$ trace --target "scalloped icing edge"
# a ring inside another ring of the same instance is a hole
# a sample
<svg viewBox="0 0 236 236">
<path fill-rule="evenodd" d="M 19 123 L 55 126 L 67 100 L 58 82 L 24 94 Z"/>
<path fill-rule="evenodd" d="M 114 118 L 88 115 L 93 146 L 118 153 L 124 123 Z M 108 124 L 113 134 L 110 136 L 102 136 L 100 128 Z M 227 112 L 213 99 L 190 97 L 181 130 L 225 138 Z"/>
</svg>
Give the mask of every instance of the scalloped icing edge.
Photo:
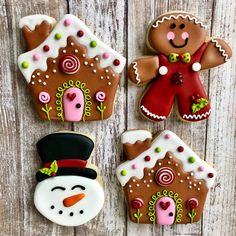
<svg viewBox="0 0 236 236">
<path fill-rule="evenodd" d="M 226 54 L 225 48 L 224 50 L 221 45 L 218 43 L 217 39 L 211 38 L 211 40 L 210 41 L 215 44 L 215 46 L 224 58 L 225 62 L 229 61 L 229 56 L 230 55 Z"/>
</svg>

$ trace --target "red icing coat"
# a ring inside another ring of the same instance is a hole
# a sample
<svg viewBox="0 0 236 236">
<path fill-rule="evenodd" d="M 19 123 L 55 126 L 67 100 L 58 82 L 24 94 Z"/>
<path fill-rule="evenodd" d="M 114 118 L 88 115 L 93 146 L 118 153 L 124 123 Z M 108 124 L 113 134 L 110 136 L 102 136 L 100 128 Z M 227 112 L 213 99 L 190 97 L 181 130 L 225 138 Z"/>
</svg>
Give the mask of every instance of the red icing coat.
<svg viewBox="0 0 236 236">
<path fill-rule="evenodd" d="M 209 101 L 207 106 L 201 108 L 198 112 L 193 113 L 191 108 L 193 103 L 198 103 L 191 97 L 195 96 L 196 97 L 208 99 L 201 83 L 198 72 L 193 71 L 192 66 L 196 62 L 200 63 L 203 54 L 208 44 L 204 43 L 195 54 L 191 56 L 191 60 L 188 64 L 181 61 L 178 61 L 173 63 L 169 62 L 169 58 L 164 55 L 159 55 L 160 68 L 162 66 L 167 67 L 168 71 L 166 75 L 158 75 L 158 76 L 147 90 L 141 100 L 140 105 L 140 109 L 143 115 L 148 118 L 155 121 L 160 121 L 165 119 L 171 113 L 172 107 L 175 101 L 178 108 L 178 112 L 181 118 L 187 121 L 197 121 L 205 119 L 209 117 L 211 111 Z M 180 74 L 182 78 L 182 83 L 175 80 L 174 79 L 176 73 Z"/>
</svg>

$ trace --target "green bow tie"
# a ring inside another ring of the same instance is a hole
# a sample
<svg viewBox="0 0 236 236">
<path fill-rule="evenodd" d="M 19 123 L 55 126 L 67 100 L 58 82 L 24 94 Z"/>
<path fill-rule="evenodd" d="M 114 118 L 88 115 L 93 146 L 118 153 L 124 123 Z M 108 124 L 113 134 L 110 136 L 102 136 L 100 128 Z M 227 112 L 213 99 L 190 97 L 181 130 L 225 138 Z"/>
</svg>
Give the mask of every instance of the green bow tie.
<svg viewBox="0 0 236 236">
<path fill-rule="evenodd" d="M 176 62 L 181 61 L 185 63 L 189 63 L 191 60 L 191 56 L 189 52 L 187 52 L 183 54 L 171 53 L 169 54 L 168 58 L 171 63 L 175 63 Z"/>
</svg>

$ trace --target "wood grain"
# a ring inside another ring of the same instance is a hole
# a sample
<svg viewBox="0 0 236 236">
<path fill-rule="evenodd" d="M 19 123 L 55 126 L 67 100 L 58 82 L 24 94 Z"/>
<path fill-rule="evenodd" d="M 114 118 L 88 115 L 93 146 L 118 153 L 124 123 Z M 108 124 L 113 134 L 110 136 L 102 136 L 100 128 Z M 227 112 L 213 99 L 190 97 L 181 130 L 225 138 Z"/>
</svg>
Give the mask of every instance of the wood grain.
<svg viewBox="0 0 236 236">
<path fill-rule="evenodd" d="M 220 67 L 203 72 L 201 76 L 204 86 L 208 92 L 213 110 L 211 117 L 206 121 L 190 124 L 184 123 L 178 120 L 175 114 L 171 115 L 166 122 L 154 123 L 143 119 L 137 109 L 137 103 L 144 89 L 135 86 L 128 82 L 124 71 L 118 90 L 113 116 L 105 122 L 75 123 L 57 123 L 40 121 L 36 114 L 25 82 L 16 65 L 18 55 L 24 51 L 25 46 L 18 25 L 19 19 L 25 15 L 41 13 L 50 15 L 59 20 L 65 13 L 71 13 L 82 19 L 99 38 L 127 58 L 128 64 L 137 57 L 150 54 L 145 44 L 145 35 L 148 24 L 153 18 L 166 11 L 179 10 L 189 11 L 199 16 L 207 26 L 211 35 L 224 38 L 229 42 L 235 51 L 236 34 L 235 30 L 236 20 L 236 2 L 232 0 L 225 1 L 221 0 L 197 0 L 193 1 L 175 0 L 82 0 L 42 0 L 34 1 L 0 0 L 0 95 L 0 149 L 1 155 L 0 176 L 0 235 L 34 235 L 72 236 L 81 235 L 98 236 L 113 235 L 160 235 L 164 236 L 177 235 L 223 235 L 231 236 L 235 235 L 236 225 L 235 211 L 236 207 L 236 160 L 235 156 L 236 148 L 236 102 L 235 98 L 236 86 L 236 72 L 235 57 L 228 63 Z M 165 227 L 149 225 L 138 225 L 129 221 L 126 210 L 123 191 L 115 176 L 115 170 L 122 158 L 122 152 L 119 137 L 124 130 L 133 128 L 146 128 L 154 133 L 162 129 L 169 129 L 175 132 L 204 159 L 214 165 L 218 173 L 216 182 L 208 197 L 201 222 L 191 225 L 176 225 L 169 227 Z M 69 228 L 58 226 L 51 223 L 37 212 L 33 204 L 33 193 L 36 183 L 35 174 L 41 163 L 35 149 L 35 143 L 46 134 L 59 130 L 72 130 L 91 135 L 94 139 L 96 145 L 91 159 L 99 168 L 103 177 L 106 200 L 104 207 L 98 217 L 81 227 Z"/>
</svg>

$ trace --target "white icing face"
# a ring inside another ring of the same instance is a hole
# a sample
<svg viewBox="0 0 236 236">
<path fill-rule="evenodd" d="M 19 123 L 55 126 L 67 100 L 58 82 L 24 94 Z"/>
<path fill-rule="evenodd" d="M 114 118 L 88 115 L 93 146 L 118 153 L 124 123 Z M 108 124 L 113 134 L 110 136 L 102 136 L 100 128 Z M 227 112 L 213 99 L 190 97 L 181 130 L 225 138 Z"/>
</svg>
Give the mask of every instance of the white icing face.
<svg viewBox="0 0 236 236">
<path fill-rule="evenodd" d="M 77 176 L 59 176 L 57 177 L 52 177 L 42 181 L 36 187 L 34 195 L 34 203 L 38 211 L 44 216 L 53 222 L 60 225 L 67 226 L 78 226 L 83 224 L 94 218 L 100 211 L 104 203 L 104 192 L 100 184 L 95 180 L 83 177 Z"/>
</svg>

